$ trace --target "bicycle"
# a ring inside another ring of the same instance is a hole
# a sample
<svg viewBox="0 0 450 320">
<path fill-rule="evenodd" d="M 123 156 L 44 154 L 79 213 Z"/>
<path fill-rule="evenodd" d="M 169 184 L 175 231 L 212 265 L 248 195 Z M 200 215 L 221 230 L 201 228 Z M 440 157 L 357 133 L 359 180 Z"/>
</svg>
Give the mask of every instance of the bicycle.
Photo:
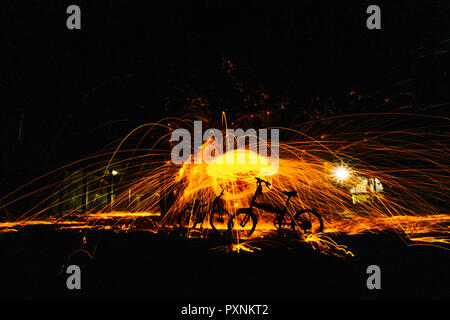
<svg viewBox="0 0 450 320">
<path fill-rule="evenodd" d="M 203 224 L 207 215 L 209 215 L 209 222 L 212 229 L 216 232 L 220 234 L 222 229 L 226 229 L 228 220 L 230 216 L 229 212 L 220 205 L 220 201 L 223 195 L 224 191 L 223 189 L 220 195 L 216 196 L 213 201 L 209 203 L 201 204 L 201 200 L 195 200 L 193 205 L 188 206 L 179 214 L 178 221 L 179 226 L 183 233 L 189 230 L 195 229 L 198 224 L 200 224 L 200 230 L 203 231 Z M 206 209 L 207 206 L 210 210 Z"/>
<path fill-rule="evenodd" d="M 257 223 L 257 217 L 254 211 L 253 207 L 277 214 L 273 222 L 275 227 L 275 228 L 281 231 L 283 227 L 290 226 L 294 232 L 300 231 L 301 230 L 303 234 L 314 233 L 319 233 L 323 231 L 323 221 L 321 215 L 312 209 L 303 209 L 299 211 L 293 216 L 288 212 L 287 208 L 292 197 L 297 196 L 297 191 L 281 191 L 287 198 L 286 202 L 283 207 L 276 207 L 269 204 L 260 203 L 256 202 L 257 196 L 262 194 L 263 186 L 262 187 L 263 182 L 269 190 L 271 184 L 267 181 L 256 177 L 257 183 L 257 187 L 253 196 L 249 207 L 240 209 L 230 217 L 228 224 L 228 233 L 234 237 L 247 238 L 251 236 L 255 230 Z"/>
</svg>

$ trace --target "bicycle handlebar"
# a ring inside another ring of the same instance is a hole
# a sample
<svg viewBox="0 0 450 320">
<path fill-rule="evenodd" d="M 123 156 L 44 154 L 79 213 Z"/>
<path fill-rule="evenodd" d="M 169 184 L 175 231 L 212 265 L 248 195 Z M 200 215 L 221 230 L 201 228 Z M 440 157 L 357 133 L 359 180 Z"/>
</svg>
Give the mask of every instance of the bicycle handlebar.
<svg viewBox="0 0 450 320">
<path fill-rule="evenodd" d="M 266 185 L 266 187 L 270 188 L 271 183 L 267 181 L 257 177 L 254 178 L 256 179 L 258 184 L 260 184 L 265 183 Z"/>
</svg>

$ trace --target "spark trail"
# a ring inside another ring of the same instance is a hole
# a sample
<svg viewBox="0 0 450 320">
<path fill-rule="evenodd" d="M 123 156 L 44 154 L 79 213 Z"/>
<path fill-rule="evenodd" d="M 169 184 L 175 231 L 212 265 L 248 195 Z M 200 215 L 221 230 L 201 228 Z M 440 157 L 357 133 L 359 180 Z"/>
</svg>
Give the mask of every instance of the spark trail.
<svg viewBox="0 0 450 320">
<path fill-rule="evenodd" d="M 49 224 L 59 228 L 112 228 L 118 232 L 138 229 L 156 232 L 162 227 L 175 230 L 177 218 L 183 208 L 198 200 L 209 202 L 224 189 L 223 205 L 232 215 L 237 209 L 247 207 L 255 188 L 255 176 L 271 181 L 271 190 L 265 189 L 260 201 L 277 206 L 283 205 L 285 198 L 279 191 L 295 190 L 299 196 L 291 199 L 290 213 L 303 208 L 315 208 L 323 218 L 325 227 L 322 234 L 304 236 L 299 239 L 325 252 L 352 253 L 332 240 L 333 235 L 342 234 L 348 235 L 365 234 L 389 230 L 397 232 L 408 244 L 421 243 L 449 248 L 450 240 L 448 207 L 449 183 L 449 137 L 445 130 L 432 134 L 420 128 L 410 129 L 404 126 L 404 119 L 429 117 L 421 115 L 388 114 L 356 115 L 326 119 L 326 126 L 319 129 L 310 123 L 303 123 L 302 127 L 281 128 L 279 167 L 277 172 L 270 172 L 268 159 L 246 149 L 231 151 L 237 154 L 242 153 L 248 158 L 257 158 L 257 164 L 222 164 L 219 160 L 210 163 L 175 165 L 170 161 L 171 133 L 175 128 L 192 126 L 192 122 L 175 118 L 170 118 L 138 127 L 123 139 L 113 151 L 81 160 L 52 172 L 1 198 L 0 209 L 21 208 L 20 203 L 33 199 L 29 209 L 17 213 L 15 219 L 5 219 L 0 224 L 0 232 L 11 232 L 30 225 Z M 258 225 L 251 239 L 242 239 L 235 249 L 243 249 L 247 241 L 262 239 L 276 230 L 273 224 L 274 215 L 258 210 Z M 374 177 L 384 186 L 383 192 L 377 192 L 372 186 L 364 185 L 365 201 L 353 201 L 349 190 L 361 185 L 361 177 Z M 66 169 L 72 169 L 73 175 L 42 186 L 38 184 L 49 176 L 60 177 Z M 449 118 L 436 117 L 443 128 L 447 127 Z M 369 130 L 375 117 L 380 124 L 377 131 Z M 395 125 L 397 130 L 383 129 Z M 163 202 L 166 212 L 160 214 Z"/>
</svg>

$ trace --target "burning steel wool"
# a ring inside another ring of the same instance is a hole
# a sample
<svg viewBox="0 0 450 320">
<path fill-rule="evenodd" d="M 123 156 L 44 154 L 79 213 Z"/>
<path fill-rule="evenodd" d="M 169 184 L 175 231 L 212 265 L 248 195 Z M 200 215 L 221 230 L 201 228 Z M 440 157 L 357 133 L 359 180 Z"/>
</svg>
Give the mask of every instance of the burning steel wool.
<svg viewBox="0 0 450 320">
<path fill-rule="evenodd" d="M 258 243 L 272 241 L 273 236 L 285 229 L 288 238 L 305 243 L 322 252 L 342 256 L 352 256 L 351 248 L 340 245 L 332 238 L 336 235 L 354 235 L 380 232 L 388 230 L 395 232 L 404 239 L 406 244 L 428 244 L 448 249 L 450 217 L 448 213 L 449 171 L 448 134 L 435 134 L 406 129 L 372 131 L 360 129 L 374 121 L 370 114 L 328 118 L 319 131 L 307 122 L 300 127 L 269 127 L 280 131 L 280 137 L 276 171 L 271 157 L 262 155 L 250 144 L 216 154 L 211 161 L 189 161 L 175 165 L 169 157 L 175 142 L 170 138 L 175 129 L 193 127 L 192 123 L 181 119 L 171 118 L 138 127 L 125 137 L 112 152 L 83 159 L 40 178 L 2 198 L 1 209 L 8 211 L 23 200 L 32 199 L 30 209 L 20 213 L 17 218 L 0 223 L 0 232 L 13 232 L 25 226 L 44 224 L 58 228 L 93 229 L 111 229 L 121 232 L 136 230 L 177 232 L 181 230 L 191 238 L 197 234 L 207 237 L 214 232 L 230 242 L 229 250 L 259 251 Z M 376 119 L 383 124 L 394 121 L 401 123 L 397 114 L 378 114 Z M 247 235 L 232 231 L 249 222 L 250 229 Z M 54 179 L 43 187 L 33 187 L 49 177 Z M 212 142 L 206 138 L 200 145 L 202 151 Z M 245 159 L 244 164 L 225 160 L 240 158 Z M 227 137 L 227 121 L 220 131 Z M 438 118 L 446 125 L 448 118 Z M 306 218 L 307 212 L 315 214 Z"/>
</svg>

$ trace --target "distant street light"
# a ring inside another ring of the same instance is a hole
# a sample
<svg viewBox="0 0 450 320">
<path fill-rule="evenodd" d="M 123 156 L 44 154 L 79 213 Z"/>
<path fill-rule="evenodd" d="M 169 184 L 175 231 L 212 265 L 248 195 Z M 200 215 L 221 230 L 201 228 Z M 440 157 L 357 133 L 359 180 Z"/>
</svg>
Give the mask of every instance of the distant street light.
<svg viewBox="0 0 450 320">
<path fill-rule="evenodd" d="M 344 166 L 341 165 L 341 166 L 335 168 L 333 172 L 333 176 L 338 182 L 342 182 L 346 180 L 350 177 L 351 174 L 349 169 Z"/>
<path fill-rule="evenodd" d="M 119 174 L 119 172 L 115 170 L 112 170 L 111 173 L 111 180 L 110 203 L 110 207 L 111 211 L 113 210 L 114 194 L 114 181 L 113 177 L 118 174 Z"/>
</svg>

